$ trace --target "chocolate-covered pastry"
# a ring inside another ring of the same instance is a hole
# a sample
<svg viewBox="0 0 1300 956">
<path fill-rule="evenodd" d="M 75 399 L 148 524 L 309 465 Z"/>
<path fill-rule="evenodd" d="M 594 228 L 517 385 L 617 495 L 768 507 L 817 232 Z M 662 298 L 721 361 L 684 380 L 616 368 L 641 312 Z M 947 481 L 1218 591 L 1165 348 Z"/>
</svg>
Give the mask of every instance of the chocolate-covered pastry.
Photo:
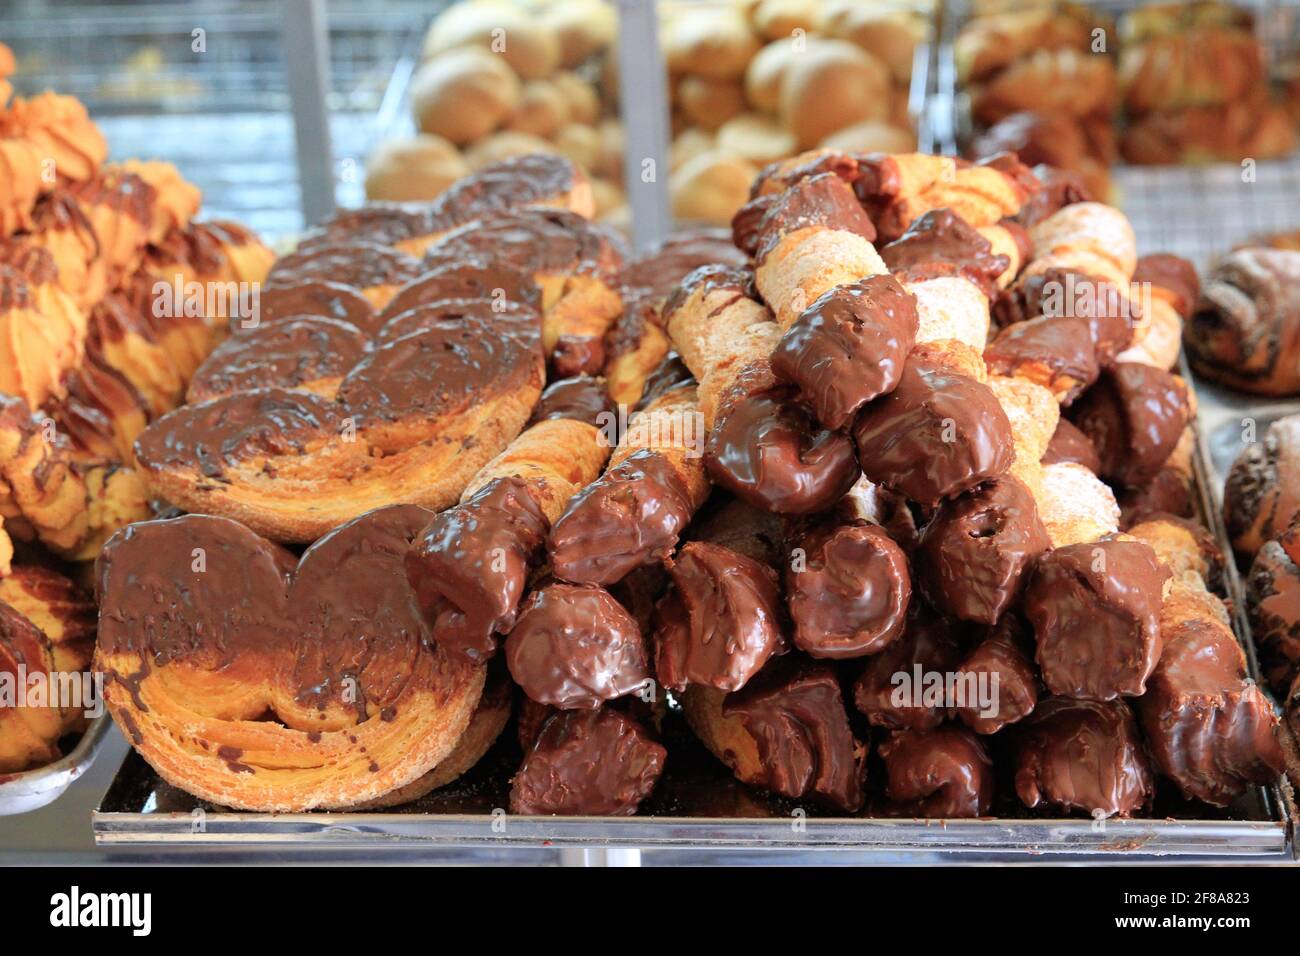
<svg viewBox="0 0 1300 956">
<path fill-rule="evenodd" d="M 578 493 L 554 526 L 548 543 L 554 573 L 564 580 L 588 584 L 612 584 L 637 567 L 670 555 L 694 511 L 690 493 L 675 469 L 652 449 L 640 450 L 605 472 L 599 479 Z"/>
<path fill-rule="evenodd" d="M 1265 543 L 1255 556 L 1246 583 L 1246 598 L 1252 633 L 1259 650 L 1261 668 L 1269 685 L 1279 697 L 1284 696 L 1300 669 L 1300 516 L 1277 539 Z"/>
<path fill-rule="evenodd" d="M 689 684 L 701 684 L 732 692 L 744 686 L 772 655 L 784 651 L 783 613 L 776 573 L 770 567 L 726 547 L 708 542 L 695 541 L 686 543 L 667 565 L 675 588 L 659 604 L 656 634 L 656 670 L 660 684 L 679 691 Z"/>
<path fill-rule="evenodd" d="M 264 386 L 300 388 L 329 396 L 335 392 L 344 375 L 360 361 L 369 345 L 362 332 L 348 322 L 320 317 L 302 317 L 277 322 L 257 331 L 231 337 L 215 349 L 194 374 L 187 393 L 187 401 L 196 402 Z"/>
<path fill-rule="evenodd" d="M 883 528 L 868 521 L 826 519 L 801 532 L 790 543 L 792 557 L 783 570 L 787 604 L 794 626 L 794 645 L 814 657 L 840 659 L 864 656 L 882 650 L 902 634 L 911 595 L 911 583 L 906 556 Z"/>
<path fill-rule="evenodd" d="M 742 229 L 742 250 L 750 254 L 757 263 L 762 263 L 783 237 L 797 230 L 817 227 L 856 234 L 870 242 L 876 239 L 876 230 L 851 188 L 843 179 L 832 173 L 822 173 L 799 180 L 766 205 L 761 219 L 752 233 Z"/>
<path fill-rule="evenodd" d="M 785 514 L 803 514 L 824 510 L 841 497 L 858 477 L 859 470 L 850 439 L 845 434 L 820 427 L 808 407 L 797 400 L 794 388 L 775 387 L 738 397 L 721 410 L 705 449 L 705 463 L 712 481 L 758 507 Z"/>
<path fill-rule="evenodd" d="M 886 795 L 896 808 L 910 815 L 929 818 L 971 818 L 987 815 L 994 795 L 993 763 L 982 741 L 963 726 L 947 723 L 931 730 L 896 730 L 878 748 L 884 762 L 888 779 Z"/>
<path fill-rule="evenodd" d="M 1151 768 L 1130 705 L 1123 700 L 1101 701 L 1054 697 L 1040 702 L 1033 715 L 1015 733 L 1015 788 L 1020 800 L 1030 809 L 1043 805 L 1060 809 L 1081 811 L 1097 818 L 1128 816 L 1150 804 L 1154 791 Z"/>
<path fill-rule="evenodd" d="M 1028 379 L 1052 391 L 1062 406 L 1069 406 L 1097 379 L 1099 372 L 1095 348 L 1088 322 L 1082 318 L 1041 316 L 1027 321 L 1015 322 L 1002 329 L 984 351 L 984 358 L 991 373 Z"/>
<path fill-rule="evenodd" d="M 543 420 L 570 419 L 585 422 L 597 428 L 604 428 L 612 423 L 616 410 L 602 380 L 589 376 L 576 376 L 551 382 L 543 391 L 529 421 L 529 426 Z"/>
<path fill-rule="evenodd" d="M 1076 402 L 1071 416 L 1075 425 L 1089 437 L 1097 451 L 1101 465 L 1099 476 L 1109 481 L 1128 486 L 1137 486 L 1155 477 L 1174 450 L 1190 418 L 1190 410 L 1187 386 L 1182 380 L 1161 369 L 1142 364 L 1122 362 L 1106 370 L 1096 384 Z"/>
<path fill-rule="evenodd" d="M 372 334 L 381 323 L 372 305 L 359 291 L 338 282 L 323 279 L 290 285 L 265 287 L 260 290 L 258 320 L 256 324 L 249 322 L 247 316 L 232 318 L 231 327 L 232 334 L 240 334 L 263 325 L 300 316 L 319 316 L 348 322 L 367 334 Z"/>
<path fill-rule="evenodd" d="M 272 267 L 265 282 L 265 288 L 292 287 L 305 282 L 336 282 L 363 293 L 390 287 L 396 289 L 416 278 L 422 270 L 418 259 L 391 247 L 358 240 L 347 240 L 316 245 L 282 256 Z M 366 296 L 379 306 L 387 303 L 389 295 L 377 304 L 371 296 Z"/>
<path fill-rule="evenodd" d="M 505 642 L 505 655 L 510 674 L 531 699 L 562 709 L 595 709 L 603 703 L 642 688 L 650 676 L 646 651 L 638 625 L 626 609 L 604 589 L 556 583 L 534 592 L 525 603 Z"/>
<path fill-rule="evenodd" d="M 1061 417 L 1041 461 L 1044 465 L 1063 462 L 1074 462 L 1082 465 L 1094 473 L 1100 470 L 1100 459 L 1094 446 L 1088 436 L 1065 418 Z"/>
<path fill-rule="evenodd" d="M 1280 535 L 1300 513 L 1300 415 L 1290 415 L 1270 423 L 1262 439 L 1246 445 L 1231 466 L 1224 488 L 1224 521 L 1235 552 L 1242 559 L 1249 559 L 1268 541 Z"/>
<path fill-rule="evenodd" d="M 1018 599 L 1026 572 L 1038 556 L 1051 548 L 1051 541 L 1039 515 L 1032 493 L 1019 479 L 1005 474 L 958 497 L 944 501 L 923 531 L 915 557 L 918 575 L 934 605 L 961 619 L 992 624 Z"/>
<path fill-rule="evenodd" d="M 1024 613 L 1033 626 L 1043 681 L 1053 694 L 1106 701 L 1118 696 L 1140 696 L 1161 653 L 1160 618 L 1163 585 L 1171 573 L 1148 544 L 1109 536 L 1096 541 L 1069 545 L 1044 554 L 1035 565 L 1025 590 Z"/>
<path fill-rule="evenodd" d="M 575 815 L 632 816 L 640 803 L 654 789 L 668 754 L 633 718 L 607 706 L 594 711 L 562 711 L 551 715 L 546 721 L 513 780 L 510 798 L 510 813 L 525 815 Z"/>
<path fill-rule="evenodd" d="M 693 377 L 677 353 L 670 351 L 653 371 L 646 377 L 641 397 L 635 409 L 640 410 L 667 391 L 693 381 Z"/>
<path fill-rule="evenodd" d="M 549 524 L 525 481 L 514 477 L 493 481 L 468 500 L 437 515 L 408 552 L 405 561 L 406 573 L 420 608 L 432 629 L 432 638 L 446 650 L 480 661 L 495 653 L 496 634 L 513 626 L 531 565 L 541 551 Z"/>
<path fill-rule="evenodd" d="M 902 236 L 881 248 L 880 254 L 890 271 L 904 282 L 914 282 L 946 275 L 958 275 L 974 283 L 991 301 L 996 294 L 998 277 L 1011 265 L 1008 256 L 992 253 L 990 242 L 951 209 L 932 209 L 916 219 Z"/>
<path fill-rule="evenodd" d="M 378 320 L 381 325 L 415 307 L 451 299 L 486 299 L 499 309 L 510 303 L 536 308 L 540 307 L 541 293 L 532 275 L 513 265 L 488 258 L 456 262 L 444 262 L 423 270 L 417 278 L 403 286 L 379 313 Z"/>
<path fill-rule="evenodd" d="M 1197 513 L 1190 470 L 1167 464 L 1148 482 L 1137 488 L 1124 489 L 1117 495 L 1117 502 L 1121 508 L 1121 528 L 1125 528 L 1144 519 L 1148 515 L 1154 513 L 1168 513 L 1184 518 L 1192 518 Z"/>
<path fill-rule="evenodd" d="M 401 312 L 386 320 L 373 334 L 378 346 L 414 333 L 431 329 L 453 329 L 464 324 L 485 323 L 491 325 L 499 336 L 519 339 L 533 349 L 541 347 L 542 317 L 533 306 L 517 302 L 497 301 L 487 298 L 443 299 L 412 307 Z"/>
<path fill-rule="evenodd" d="M 992 315 L 1003 327 L 1043 316 L 1054 319 L 1078 319 L 1087 322 L 1093 343 L 1096 362 L 1102 367 L 1108 367 L 1132 343 L 1134 322 L 1139 318 L 1137 305 L 1127 298 L 1127 292 L 1107 280 L 1056 266 L 1034 274 L 1022 276 L 1015 285 L 1001 293 L 993 304 Z"/>
<path fill-rule="evenodd" d="M 1163 620 L 1164 651 L 1137 708 L 1152 756 L 1158 769 L 1177 784 L 1184 796 L 1226 807 L 1252 783 L 1261 784 L 1274 780 L 1285 765 L 1276 736 L 1278 720 L 1272 706 L 1255 683 L 1248 678 L 1244 654 L 1228 627 L 1216 619 Z"/>
<path fill-rule="evenodd" d="M 837 677 L 831 666 L 791 658 L 774 662 L 739 692 L 728 695 L 722 702 L 722 717 L 737 720 L 757 745 L 760 773 L 747 781 L 792 798 L 814 797 L 845 811 L 856 811 L 862 804 L 865 751 L 852 736 Z"/>
<path fill-rule="evenodd" d="M 1007 471 L 1014 458 L 1010 422 L 991 389 L 975 379 L 930 361 L 910 358 L 895 390 L 868 405 L 852 428 L 860 465 L 867 478 L 928 507 Z"/>
<path fill-rule="evenodd" d="M 785 333 L 771 356 L 772 370 L 778 378 L 796 385 L 822 424 L 831 429 L 843 428 L 865 403 L 894 388 L 902 374 L 906 358 L 915 343 L 919 320 L 915 300 L 892 275 L 878 275 L 834 287 L 814 301 Z"/>
<path fill-rule="evenodd" d="M 913 601 L 903 635 L 870 659 L 854 686 L 854 703 L 872 725 L 889 729 L 933 729 L 948 717 L 954 702 L 949 696 L 946 679 L 956 668 L 961 659 L 961 649 L 952 623 L 938 616 L 921 601 Z"/>
<path fill-rule="evenodd" d="M 1015 219 L 1028 228 L 1049 217 L 1067 205 L 1091 201 L 1092 197 L 1081 175 L 1076 172 L 1040 164 L 1033 167 L 1032 171 L 1042 187 L 1030 196 L 1022 206 Z"/>
<path fill-rule="evenodd" d="M 1172 254 L 1154 254 L 1139 257 L 1132 278 L 1134 284 L 1150 284 L 1153 294 L 1165 298 L 1179 315 L 1185 319 L 1190 315 L 1198 300 L 1200 292 L 1200 281 L 1194 265 L 1187 260 Z"/>
<path fill-rule="evenodd" d="M 492 218 L 533 205 L 557 205 L 579 211 L 584 204 L 590 216 L 590 185 L 574 163 L 559 154 L 532 153 L 495 163 L 459 180 L 438 196 L 432 205 L 431 216 L 442 228 L 463 224 L 475 219 Z M 585 192 L 585 200 L 578 195 Z"/>
<path fill-rule="evenodd" d="M 977 734 L 989 735 L 1028 716 L 1034 709 L 1039 699 L 1039 679 L 1029 648 L 1030 640 L 1021 621 L 1013 615 L 1007 615 L 963 660 L 958 670 L 958 678 L 962 686 L 969 688 L 969 681 L 974 680 L 977 694 L 982 680 L 989 691 L 991 706 L 979 706 L 990 701 L 968 701 L 956 707 L 956 716 Z"/>
</svg>

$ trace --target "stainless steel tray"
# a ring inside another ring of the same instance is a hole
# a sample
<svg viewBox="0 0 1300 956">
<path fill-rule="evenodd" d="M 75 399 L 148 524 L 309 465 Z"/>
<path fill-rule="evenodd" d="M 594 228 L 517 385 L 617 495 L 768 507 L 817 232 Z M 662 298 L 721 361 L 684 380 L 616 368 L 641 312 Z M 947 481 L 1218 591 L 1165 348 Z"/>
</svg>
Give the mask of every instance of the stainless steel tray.
<svg viewBox="0 0 1300 956">
<path fill-rule="evenodd" d="M 48 765 L 16 774 L 0 775 L 0 816 L 24 813 L 41 808 L 57 800 L 77 778 L 81 776 L 95 760 L 112 720 L 105 714 L 90 722 L 74 748 L 64 757 Z"/>
<path fill-rule="evenodd" d="M 1295 809 L 1286 779 L 1250 790 L 1226 811 L 1186 802 L 1162 785 L 1153 818 L 1099 821 L 1029 814 L 1013 797 L 1004 796 L 994 808 L 997 817 L 974 820 L 937 820 L 832 816 L 741 786 L 671 715 L 665 727 L 671 755 L 660 786 L 634 818 L 522 817 L 507 815 L 509 780 L 521 758 L 511 727 L 480 764 L 454 784 L 406 806 L 383 812 L 328 812 L 275 815 L 234 812 L 207 804 L 161 781 L 138 755 L 130 753 L 92 819 L 96 843 L 111 847 L 270 848 L 325 852 L 364 849 L 381 856 L 448 847 L 511 848 L 564 847 L 592 849 L 628 847 L 774 857 L 774 851 L 797 851 L 793 860 L 806 861 L 805 851 L 851 851 L 870 859 L 899 861 L 1079 859 L 1141 861 L 1162 858 L 1289 860 Z M 1214 491 L 1215 477 L 1198 424 L 1195 466 L 1201 515 L 1226 550 L 1227 545 Z M 1252 676 L 1259 673 L 1245 618 L 1240 576 L 1229 566 L 1225 581 L 1237 634 L 1246 649 Z"/>
</svg>

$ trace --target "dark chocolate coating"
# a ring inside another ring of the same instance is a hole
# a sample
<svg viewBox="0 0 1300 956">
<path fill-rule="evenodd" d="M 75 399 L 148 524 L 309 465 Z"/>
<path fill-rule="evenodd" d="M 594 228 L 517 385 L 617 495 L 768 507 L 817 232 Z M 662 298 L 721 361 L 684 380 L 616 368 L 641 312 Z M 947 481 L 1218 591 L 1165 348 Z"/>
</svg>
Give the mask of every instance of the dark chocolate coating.
<svg viewBox="0 0 1300 956">
<path fill-rule="evenodd" d="M 506 214 L 465 224 L 444 236 L 426 251 L 423 269 L 453 268 L 466 262 L 485 259 L 533 278 L 543 275 L 570 275 L 609 276 L 622 265 L 622 254 L 607 233 L 576 213 L 554 208 L 525 208 Z"/>
<path fill-rule="evenodd" d="M 1024 594 L 1024 613 L 1034 628 L 1038 661 L 1046 687 L 1055 695 L 1101 700 L 1141 695 L 1161 653 L 1160 616 L 1163 584 L 1171 573 L 1148 544 L 1106 537 L 1096 541 L 1070 545 L 1045 553 L 1035 564 Z"/>
<path fill-rule="evenodd" d="M 1068 205 L 1093 200 L 1080 174 L 1072 170 L 1059 169 L 1043 164 L 1033 166 L 1032 171 L 1042 187 L 1023 204 L 1015 219 L 1025 226 L 1033 226 Z"/>
<path fill-rule="evenodd" d="M 336 282 L 359 291 L 390 285 L 401 286 L 416 278 L 422 270 L 418 259 L 391 247 L 371 242 L 351 240 L 317 244 L 281 257 L 272 266 L 263 288 L 290 287 L 311 281 Z"/>
<path fill-rule="evenodd" d="M 866 407 L 852 430 L 860 464 L 867 478 L 926 506 L 933 506 L 1008 470 L 1014 458 L 1010 423 L 998 400 L 987 386 L 970 377 L 923 360 L 909 359 L 896 389 Z"/>
<path fill-rule="evenodd" d="M 1155 477 L 1177 445 L 1190 418 L 1187 386 L 1182 380 L 1163 370 L 1139 363 L 1119 363 L 1106 371 L 1092 388 L 1081 397 L 1070 415 L 1074 424 L 1089 437 L 1097 451 L 1101 462 L 1100 477 L 1120 485 L 1139 486 Z"/>
<path fill-rule="evenodd" d="M 529 205 L 563 201 L 581 180 L 581 175 L 571 161 L 560 155 L 533 153 L 492 164 L 458 181 L 437 197 L 432 206 L 432 216 L 443 229 L 481 218 L 494 218 Z"/>
<path fill-rule="evenodd" d="M 755 261 L 761 264 L 785 236 L 802 229 L 813 227 L 855 233 L 870 242 L 876 239 L 876 230 L 848 183 L 834 173 L 822 173 L 800 180 L 778 195 L 766 208 L 753 236 L 741 235 L 747 245 L 751 247 Z"/>
<path fill-rule="evenodd" d="M 961 659 L 961 649 L 953 623 L 938 616 L 920 600 L 913 600 L 904 633 L 881 652 L 871 657 L 854 685 L 854 701 L 858 710 L 866 715 L 871 725 L 888 729 L 933 729 L 949 717 L 954 701 L 948 699 L 943 687 L 939 687 L 936 698 L 932 684 L 934 677 L 941 681 L 956 668 Z"/>
<path fill-rule="evenodd" d="M 1190 316 L 1200 295 L 1200 281 L 1195 267 L 1190 261 L 1171 254 L 1151 254 L 1139 258 L 1131 281 L 1136 284 L 1148 283 L 1166 292 L 1172 299 L 1171 306 L 1185 319 Z"/>
<path fill-rule="evenodd" d="M 1020 480 L 1006 474 L 953 499 L 944 501 L 923 531 L 915 557 L 918 576 L 933 604 L 961 620 L 993 624 L 1019 599 L 1025 573 L 1038 556 L 1051 548 L 1051 541 L 1038 514 L 1034 497 Z"/>
<path fill-rule="evenodd" d="M 905 554 L 880 526 L 861 520 L 841 521 L 827 520 L 810 527 L 791 542 L 794 557 L 785 565 L 784 578 L 788 609 L 794 625 L 794 645 L 814 657 L 836 659 L 859 657 L 878 652 L 902 635 L 911 596 L 911 579 Z"/>
<path fill-rule="evenodd" d="M 819 427 L 810 409 L 795 398 L 793 389 L 777 387 L 748 395 L 729 403 L 714 424 L 705 451 L 705 465 L 713 481 L 757 507 L 780 513 L 803 514 L 824 510 L 842 497 L 857 479 L 859 470 L 850 439 L 843 433 Z"/>
<path fill-rule="evenodd" d="M 532 700 L 562 709 L 595 709 L 603 703 L 642 688 L 650 676 L 646 650 L 636 621 L 605 589 L 556 583 L 535 591 L 525 603 L 505 643 L 505 656 L 512 678 Z"/>
<path fill-rule="evenodd" d="M 574 583 L 610 585 L 637 568 L 670 555 L 694 511 L 690 493 L 672 464 L 655 449 L 642 449 L 612 468 L 573 497 L 553 527 L 548 543 L 554 575 Z"/>
<path fill-rule="evenodd" d="M 368 335 L 376 331 L 380 323 L 370 302 L 357 290 L 337 282 L 323 280 L 303 282 L 289 286 L 277 286 L 262 288 L 259 295 L 258 324 L 244 327 L 245 317 L 232 319 L 231 330 L 236 335 L 251 332 L 267 324 L 299 316 L 317 316 L 349 322 Z"/>
<path fill-rule="evenodd" d="M 886 795 L 896 807 L 909 815 L 928 818 L 973 818 L 988 815 L 995 787 L 992 761 L 982 741 L 967 729 L 957 724 L 947 723 L 931 730 L 896 730 L 878 748 L 884 762 L 888 780 Z"/>
<path fill-rule="evenodd" d="M 1278 539 L 1268 542 L 1256 553 L 1247 580 L 1247 607 L 1253 636 L 1259 649 L 1261 667 L 1268 684 L 1279 697 L 1285 696 L 1296 674 L 1300 672 L 1300 520 L 1296 520 Z"/>
<path fill-rule="evenodd" d="M 529 421 L 529 426 L 545 420 L 566 419 L 584 422 L 596 428 L 605 428 L 611 421 L 616 409 L 602 379 L 586 376 L 576 376 L 552 382 L 544 389 Z"/>
<path fill-rule="evenodd" d="M 891 275 L 878 275 L 835 287 L 816 299 L 784 334 L 772 354 L 771 367 L 777 378 L 797 386 L 820 422 L 829 429 L 843 428 L 864 404 L 894 388 L 902 374 L 905 361 L 915 342 L 919 322 L 915 298 Z"/>
<path fill-rule="evenodd" d="M 1128 816 L 1150 804 L 1154 791 L 1152 772 L 1130 705 L 1124 700 L 1100 701 L 1053 697 L 1039 702 L 1035 712 L 1015 731 L 1015 789 L 1021 801 L 1030 809 L 1043 805 L 1059 809 L 1080 811 L 1098 818 Z"/>
<path fill-rule="evenodd" d="M 993 304 L 992 313 L 999 325 L 1005 326 L 1039 317 L 1081 319 L 1087 323 L 1093 343 L 1096 361 L 1102 368 L 1111 365 L 1132 340 L 1134 322 L 1139 318 L 1137 304 L 1111 283 L 1088 274 L 1053 267 L 1039 274 L 1023 276 L 1011 287 L 1001 292 Z"/>
<path fill-rule="evenodd" d="M 1100 470 L 1100 460 L 1095 447 L 1086 435 L 1065 418 L 1059 418 L 1056 429 L 1041 460 L 1043 465 L 1072 462 L 1083 465 L 1095 474 Z"/>
<path fill-rule="evenodd" d="M 627 262 L 618 277 L 625 299 L 643 300 L 660 307 L 682 279 L 696 269 L 712 263 L 741 268 L 746 264 L 746 256 L 733 245 L 728 231 L 720 229 L 697 229 L 675 232 L 650 249 Z"/>
<path fill-rule="evenodd" d="M 855 811 L 862 805 L 865 749 L 853 738 L 836 673 L 829 664 L 800 660 L 792 657 L 772 662 L 741 691 L 728 695 L 722 703 L 723 717 L 738 719 L 756 743 L 764 774 L 757 784 L 791 798 L 812 797 L 844 811 Z"/>
<path fill-rule="evenodd" d="M 968 701 L 956 708 L 956 716 L 977 734 L 990 735 L 1025 718 L 1034 710 L 1039 698 L 1039 677 L 1029 649 L 1031 642 L 1021 621 L 1010 613 L 968 654 L 957 671 L 962 680 L 976 679 L 976 691 L 981 675 L 994 699 L 994 713 Z"/>
<path fill-rule="evenodd" d="M 675 588 L 659 604 L 656 634 L 656 671 L 661 685 L 678 691 L 690 684 L 703 684 L 727 691 L 739 690 L 775 654 L 784 651 L 783 614 L 776 572 L 762 563 L 718 544 L 696 541 L 685 544 L 667 566 Z"/>
<path fill-rule="evenodd" d="M 915 220 L 901 237 L 881 248 L 880 255 L 892 274 L 901 276 L 903 281 L 916 281 L 948 275 L 958 275 L 971 281 L 992 301 L 997 291 L 997 279 L 1010 265 L 1009 257 L 992 253 L 990 242 L 953 211 L 943 208 L 930 210 Z"/>
<path fill-rule="evenodd" d="M 496 651 L 495 635 L 512 627 L 532 565 L 539 555 L 549 524 L 526 482 L 515 477 L 493 480 L 466 502 L 438 514 L 424 530 L 405 558 L 406 575 L 421 611 L 432 626 L 432 638 L 447 650 L 477 660 L 484 660 Z"/>
<path fill-rule="evenodd" d="M 303 249 L 348 240 L 361 240 L 388 246 L 430 235 L 441 227 L 435 221 L 429 204 L 382 201 L 369 201 L 360 207 L 340 210 L 330 215 L 305 233 L 297 248 Z"/>
<path fill-rule="evenodd" d="M 463 324 L 491 324 L 497 336 L 513 336 L 532 348 L 540 349 L 541 316 L 532 306 L 513 302 L 497 302 L 484 298 L 471 299 L 446 299 L 415 306 L 392 316 L 374 334 L 378 346 L 417 332 L 435 329 L 453 331 Z"/>
<path fill-rule="evenodd" d="M 296 387 L 322 379 L 340 378 L 360 360 L 367 348 L 367 339 L 363 333 L 347 322 L 319 317 L 301 317 L 273 323 L 228 339 L 216 348 L 195 372 L 188 389 L 187 401 L 194 402 L 263 386 Z"/>
<path fill-rule="evenodd" d="M 1193 518 L 1197 512 L 1190 474 L 1174 466 L 1165 466 L 1150 481 L 1136 489 L 1122 489 L 1116 496 L 1121 509 L 1121 528 L 1130 527 L 1152 513 L 1171 513 L 1183 518 Z"/>
<path fill-rule="evenodd" d="M 1217 806 L 1227 806 L 1250 785 L 1271 782 L 1281 773 L 1285 762 L 1276 736 L 1278 720 L 1269 701 L 1247 674 L 1243 652 L 1229 629 L 1217 621 L 1189 620 L 1164 629 L 1164 651 L 1137 708 L 1155 766 L 1175 782 L 1185 797 L 1203 800 Z"/>
<path fill-rule="evenodd" d="M 656 784 L 668 754 L 664 747 L 653 740 L 635 720 L 617 710 L 605 707 L 594 711 L 563 711 L 552 714 L 546 721 L 513 780 L 510 798 L 510 812 L 523 815 L 631 816 Z"/>
<path fill-rule="evenodd" d="M 499 309 L 511 304 L 540 308 L 540 290 L 530 275 L 511 265 L 486 259 L 472 259 L 456 263 L 445 263 L 424 271 L 415 279 L 402 287 L 379 314 L 378 321 L 382 324 L 407 311 L 419 306 L 450 299 L 485 299 Z"/>
<path fill-rule="evenodd" d="M 1097 378 L 1100 372 L 1095 348 L 1087 321 L 1080 318 L 1043 316 L 1025 321 L 1012 323 L 1001 330 L 983 353 L 990 373 L 1013 377 L 1025 366 L 1043 370 L 1039 375 L 1027 376 L 1051 389 L 1064 407 L 1072 404 Z"/>
<path fill-rule="evenodd" d="M 694 379 L 689 370 L 676 352 L 669 352 L 660 363 L 646 378 L 641 397 L 634 410 L 641 410 L 668 391 L 694 381 Z"/>
</svg>

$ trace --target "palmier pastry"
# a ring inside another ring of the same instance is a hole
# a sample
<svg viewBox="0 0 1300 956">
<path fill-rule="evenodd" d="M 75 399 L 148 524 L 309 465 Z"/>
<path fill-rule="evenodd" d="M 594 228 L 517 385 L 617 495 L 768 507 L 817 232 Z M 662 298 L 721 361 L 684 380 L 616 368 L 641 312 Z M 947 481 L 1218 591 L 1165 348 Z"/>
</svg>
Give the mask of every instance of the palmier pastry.
<svg viewBox="0 0 1300 956">
<path fill-rule="evenodd" d="M 338 528 L 310 547 L 300 560 L 230 519 L 197 515 L 135 524 L 106 545 L 98 565 L 98 590 L 105 612 L 100 625 L 97 667 L 107 675 L 107 706 L 130 741 L 166 780 L 208 801 L 245 810 L 291 811 L 364 802 L 412 782 L 449 755 L 469 723 L 484 685 L 483 669 L 438 651 L 410 600 L 402 564 L 408 546 L 432 515 L 417 506 L 401 505 L 376 510 Z M 170 605 L 174 610 L 160 618 L 154 609 Z"/>
<path fill-rule="evenodd" d="M 1261 668 L 1269 685 L 1278 696 L 1285 696 L 1300 666 L 1300 517 L 1296 517 L 1277 538 L 1266 543 L 1256 554 L 1247 579 L 1247 607 L 1253 636 L 1259 648 Z"/>
<path fill-rule="evenodd" d="M 1186 325 L 1184 341 L 1193 370 L 1211 380 L 1255 394 L 1283 396 L 1300 393 L 1300 252 L 1280 249 L 1248 248 L 1232 252 L 1222 259 L 1206 278 L 1199 302 Z"/>
<path fill-rule="evenodd" d="M 879 751 L 885 765 L 888 780 L 886 794 L 894 808 L 909 815 L 931 818 L 964 818 L 985 816 L 989 811 L 995 789 L 993 763 L 982 740 L 960 724 L 947 723 L 931 730 L 896 730 L 881 744 Z"/>
<path fill-rule="evenodd" d="M 1235 552 L 1243 559 L 1251 557 L 1268 541 L 1278 537 L 1300 512 L 1300 415 L 1291 415 L 1270 423 L 1262 439 L 1245 446 L 1234 461 L 1227 477 L 1224 492 L 1224 522 Z"/>
<path fill-rule="evenodd" d="M 155 494 L 189 510 L 230 516 L 279 541 L 310 541 L 332 526 L 394 499 L 442 509 L 458 499 L 470 477 L 519 433 L 540 393 L 543 372 L 537 325 L 523 326 L 504 317 L 485 316 L 440 324 L 378 346 L 346 370 L 317 365 L 302 373 L 323 389 L 320 377 L 342 373 L 332 395 L 285 388 L 273 364 L 258 365 L 250 356 L 284 348 L 273 324 L 233 350 L 239 364 L 248 363 L 249 372 L 232 376 L 243 389 L 182 408 L 156 421 L 137 440 L 137 457 Z M 331 326 L 339 335 L 317 339 L 316 344 L 353 340 Z"/>
<path fill-rule="evenodd" d="M 338 282 L 360 292 L 378 309 L 382 309 L 401 287 L 417 277 L 421 271 L 419 260 L 398 250 L 374 243 L 350 239 L 332 243 L 318 244 L 280 258 L 270 270 L 265 283 L 268 289 L 321 280 Z"/>
<path fill-rule="evenodd" d="M 57 571 L 38 565 L 19 565 L 12 568 L 12 573 L 0 579 L 0 601 L 16 610 L 38 628 L 50 641 L 56 670 L 67 673 L 88 670 L 93 656 L 96 624 L 96 608 L 91 596 L 72 580 Z"/>
</svg>

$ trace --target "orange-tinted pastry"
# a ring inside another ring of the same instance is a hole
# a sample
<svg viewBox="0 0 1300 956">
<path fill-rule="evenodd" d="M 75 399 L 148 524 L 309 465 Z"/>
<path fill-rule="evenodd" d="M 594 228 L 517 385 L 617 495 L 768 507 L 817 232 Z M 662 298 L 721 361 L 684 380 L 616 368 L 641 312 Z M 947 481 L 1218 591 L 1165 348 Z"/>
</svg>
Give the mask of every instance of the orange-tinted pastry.
<svg viewBox="0 0 1300 956">
<path fill-rule="evenodd" d="M 108 154 L 107 142 L 82 103 L 73 97 L 47 91 L 30 98 L 17 98 L 10 104 L 7 112 L 0 113 L 0 137 L 22 138 L 35 147 L 43 162 L 52 165 L 43 167 L 44 183 L 53 186 L 52 174 L 61 182 L 83 182 L 96 175 Z"/>
<path fill-rule="evenodd" d="M 53 264 L 48 254 L 42 254 L 38 263 L 28 263 L 30 272 L 20 272 L 6 265 L 0 265 L 0 391 L 20 397 L 33 408 L 62 393 L 62 375 L 79 362 L 84 349 L 85 318 L 55 283 Z"/>
</svg>

